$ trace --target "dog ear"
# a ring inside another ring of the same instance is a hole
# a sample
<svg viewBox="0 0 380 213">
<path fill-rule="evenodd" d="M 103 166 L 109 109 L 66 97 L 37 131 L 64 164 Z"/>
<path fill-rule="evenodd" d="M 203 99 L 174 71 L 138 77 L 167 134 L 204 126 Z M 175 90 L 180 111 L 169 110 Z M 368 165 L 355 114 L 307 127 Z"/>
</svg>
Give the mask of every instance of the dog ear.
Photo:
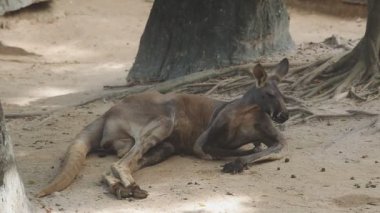
<svg viewBox="0 0 380 213">
<path fill-rule="evenodd" d="M 252 73 L 256 80 L 256 86 L 259 88 L 264 86 L 267 80 L 267 74 L 264 68 L 261 64 L 257 64 L 253 69 Z"/>
<path fill-rule="evenodd" d="M 276 66 L 274 75 L 270 77 L 272 78 L 270 79 L 276 80 L 274 81 L 280 82 L 283 77 L 288 73 L 289 67 L 289 62 L 287 58 L 285 58 Z"/>
</svg>

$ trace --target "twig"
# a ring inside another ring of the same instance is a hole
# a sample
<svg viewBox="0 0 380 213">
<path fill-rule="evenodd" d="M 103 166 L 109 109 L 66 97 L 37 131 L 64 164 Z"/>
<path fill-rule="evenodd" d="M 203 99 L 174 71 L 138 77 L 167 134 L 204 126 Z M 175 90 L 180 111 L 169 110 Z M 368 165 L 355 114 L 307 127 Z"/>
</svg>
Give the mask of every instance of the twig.
<svg viewBox="0 0 380 213">
<path fill-rule="evenodd" d="M 324 57 L 316 60 L 316 61 L 299 66 L 295 67 L 290 69 L 290 72 L 291 76 L 298 73 L 304 71 L 302 70 L 308 69 L 310 68 L 319 66 L 329 60 L 333 57 L 333 55 L 329 55 L 329 56 Z"/>
<path fill-rule="evenodd" d="M 234 84 L 234 86 L 231 86 L 219 92 L 221 93 L 225 93 L 225 92 L 240 88 L 241 87 L 252 85 L 254 82 L 254 80 L 249 80 L 251 81 L 241 82 L 243 83 Z"/>
<path fill-rule="evenodd" d="M 379 115 L 379 114 L 367 112 L 366 111 L 354 110 L 347 110 L 345 111 L 349 113 L 341 114 L 315 114 L 304 119 L 307 120 L 318 119 L 335 118 L 351 117 L 360 116 L 372 116 Z"/>
<path fill-rule="evenodd" d="M 37 112 L 33 112 L 17 113 L 7 113 L 4 115 L 6 119 L 15 119 L 20 118 L 33 117 L 45 115 L 48 115 L 58 110 L 57 108 L 57 110 L 43 111 Z"/>
<path fill-rule="evenodd" d="M 299 105 L 304 105 L 305 103 L 304 101 L 298 98 L 292 96 L 286 95 L 284 95 L 285 102 L 291 102 L 295 103 Z"/>
<path fill-rule="evenodd" d="M 218 83 L 196 83 L 192 84 L 186 85 L 186 87 L 207 87 L 214 86 Z"/>
<path fill-rule="evenodd" d="M 209 95 L 215 91 L 217 89 L 227 81 L 223 80 L 213 86 L 212 88 L 205 93 L 205 95 Z"/>
<path fill-rule="evenodd" d="M 237 86 L 243 84 L 247 83 L 248 82 L 254 82 L 254 79 L 252 79 L 246 76 L 244 76 L 239 78 L 233 79 L 234 80 L 228 82 L 223 86 L 225 90 L 226 89 Z"/>
<path fill-rule="evenodd" d="M 214 78 L 220 76 L 233 72 L 240 70 L 246 70 L 256 65 L 252 63 L 248 63 L 248 64 L 232 66 L 221 69 L 213 69 L 207 70 L 200 72 L 194 73 L 184 76 L 178 78 L 153 85 L 144 85 L 136 86 L 128 88 L 118 91 L 113 91 L 99 96 L 87 101 L 79 105 L 83 105 L 102 99 L 117 98 L 121 98 L 127 95 L 143 92 L 149 90 L 156 90 L 160 92 L 165 93 L 169 92 L 180 86 L 188 84 L 199 81 L 204 81 L 210 78 Z"/>
<path fill-rule="evenodd" d="M 312 115 L 316 114 L 305 108 L 295 107 L 293 108 L 288 108 L 288 112 L 291 113 L 295 114 L 300 113 L 308 115 Z"/>
<path fill-rule="evenodd" d="M 209 95 L 217 89 L 220 88 L 225 87 L 239 81 L 243 79 L 245 79 L 248 77 L 244 76 L 240 76 L 234 79 L 227 79 L 223 80 L 218 83 L 208 91 L 204 94 L 206 95 Z"/>
<path fill-rule="evenodd" d="M 377 116 L 380 114 L 359 110 L 346 110 L 347 113 L 327 114 L 321 114 L 315 113 L 305 108 L 302 108 L 297 107 L 293 108 L 288 108 L 288 111 L 293 114 L 296 114 L 291 117 L 293 117 L 292 121 L 295 121 L 287 125 L 294 125 L 303 122 L 309 121 L 315 119 L 337 118 L 349 117 L 364 116 Z M 305 114 L 306 116 L 302 118 L 302 116 L 297 116 L 301 114 Z M 300 119 L 297 121 L 295 120 Z"/>
<path fill-rule="evenodd" d="M 365 101 L 368 99 L 361 97 L 354 92 L 354 88 L 352 86 L 348 92 L 347 98 L 348 96 L 348 98 L 352 98 L 356 99 L 360 101 Z"/>
<path fill-rule="evenodd" d="M 131 85 L 105 85 L 104 84 L 103 89 L 115 89 L 126 88 L 131 87 Z"/>
<path fill-rule="evenodd" d="M 380 115 L 377 113 L 373 113 L 365 111 L 359 110 L 347 110 L 345 111 L 353 115 L 360 115 L 373 116 Z"/>
<path fill-rule="evenodd" d="M 366 5 L 367 3 L 367 1 L 363 0 L 342 0 L 343 3 L 350 4 L 362 5 Z"/>
</svg>

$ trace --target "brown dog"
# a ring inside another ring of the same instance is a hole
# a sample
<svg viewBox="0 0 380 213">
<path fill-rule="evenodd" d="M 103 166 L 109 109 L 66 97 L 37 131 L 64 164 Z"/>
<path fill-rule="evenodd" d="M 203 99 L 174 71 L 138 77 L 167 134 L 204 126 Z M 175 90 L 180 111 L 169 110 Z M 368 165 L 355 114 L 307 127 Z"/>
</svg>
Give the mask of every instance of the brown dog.
<svg viewBox="0 0 380 213">
<path fill-rule="evenodd" d="M 171 94 L 161 94 L 157 92 L 148 92 L 127 97 L 81 131 L 68 149 L 63 167 L 60 172 L 50 184 L 37 195 L 41 197 L 63 189 L 70 185 L 80 171 L 87 154 L 100 148 L 116 152 L 121 159 L 113 164 L 109 172 L 104 175 L 104 180 L 111 192 L 115 194 L 119 199 L 127 197 L 144 198 L 148 195 L 146 191 L 139 188 L 132 176 L 133 172 L 147 166 L 156 164 L 177 153 L 190 154 L 209 159 L 231 158 L 235 160 L 225 165 L 223 171 L 232 173 L 239 172 L 248 164 L 266 158 L 273 158 L 272 154 L 278 153 L 285 145 L 285 141 L 279 132 L 273 127 L 270 118 L 277 122 L 285 122 L 288 118 L 288 114 L 282 95 L 276 85 L 288 70 L 288 60 L 284 59 L 277 65 L 274 75 L 268 77 L 262 66 L 257 64 L 252 73 L 257 83 L 241 98 L 231 102 L 224 102 L 197 95 Z M 243 145 L 253 143 L 256 148 L 246 151 L 238 149 Z M 261 142 L 269 148 L 262 150 L 260 147 Z"/>
</svg>

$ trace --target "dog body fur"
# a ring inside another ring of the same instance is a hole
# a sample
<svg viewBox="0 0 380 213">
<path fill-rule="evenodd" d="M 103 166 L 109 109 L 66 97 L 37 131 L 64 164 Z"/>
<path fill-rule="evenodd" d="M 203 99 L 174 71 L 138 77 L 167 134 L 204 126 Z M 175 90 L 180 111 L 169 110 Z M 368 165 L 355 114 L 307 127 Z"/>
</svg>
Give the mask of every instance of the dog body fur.
<svg viewBox="0 0 380 213">
<path fill-rule="evenodd" d="M 109 187 L 110 191 L 120 199 L 126 197 L 145 198 L 148 194 L 138 186 L 131 174 L 142 167 L 156 164 L 177 153 L 189 154 L 208 159 L 222 159 L 226 158 L 234 160 L 224 166 L 224 171 L 232 173 L 239 172 L 248 164 L 256 161 L 282 150 L 285 145 L 285 141 L 281 135 L 273 126 L 270 118 L 283 123 L 288 117 L 281 93 L 277 89 L 278 78 L 286 74 L 288 67 L 288 61 L 283 61 L 278 66 L 277 71 L 272 80 L 268 80 L 265 72 L 261 66 L 254 69 L 253 74 L 259 83 L 251 89 L 241 98 L 228 103 L 197 95 L 173 94 L 161 94 L 157 92 L 149 92 L 128 96 L 82 130 L 77 136 L 67 152 L 63 168 L 51 183 L 36 196 L 42 197 L 56 191 L 62 190 L 68 186 L 79 172 L 88 153 L 99 148 L 116 152 L 120 159 L 112 165 L 110 171 L 104 174 L 103 180 Z M 241 146 L 252 142 L 256 147 L 252 150 L 239 150 Z M 261 142 L 265 144 L 268 148 L 262 151 L 260 147 Z"/>
</svg>

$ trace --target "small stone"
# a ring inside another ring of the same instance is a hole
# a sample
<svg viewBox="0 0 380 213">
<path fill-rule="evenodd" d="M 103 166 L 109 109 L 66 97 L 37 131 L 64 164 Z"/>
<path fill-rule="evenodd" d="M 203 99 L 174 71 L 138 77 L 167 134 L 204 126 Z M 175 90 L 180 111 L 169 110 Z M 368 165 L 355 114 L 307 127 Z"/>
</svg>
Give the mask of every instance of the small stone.
<svg viewBox="0 0 380 213">
<path fill-rule="evenodd" d="M 368 155 L 363 155 L 361 158 L 363 159 L 368 158 Z"/>
<path fill-rule="evenodd" d="M 325 172 L 327 170 L 325 168 L 321 168 L 320 172 Z"/>
<path fill-rule="evenodd" d="M 285 158 L 284 162 L 287 163 L 291 160 L 289 158 Z"/>
<path fill-rule="evenodd" d="M 58 206 L 62 206 L 60 204 L 56 203 L 55 206 L 60 207 Z"/>
<path fill-rule="evenodd" d="M 61 211 L 64 211 L 64 208 L 60 208 L 57 210 Z"/>
<path fill-rule="evenodd" d="M 295 178 L 297 177 L 293 174 L 289 177 L 294 178 Z"/>
<path fill-rule="evenodd" d="M 277 166 L 277 170 L 280 170 L 282 168 L 278 167 Z"/>
<path fill-rule="evenodd" d="M 376 185 L 374 184 L 370 181 L 365 185 L 365 188 L 376 188 Z"/>
<path fill-rule="evenodd" d="M 233 196 L 233 193 L 229 192 L 226 192 L 226 195 L 230 195 Z"/>
<path fill-rule="evenodd" d="M 379 161 L 375 160 L 375 164 L 379 163 Z"/>
<path fill-rule="evenodd" d="M 360 185 L 358 184 L 354 184 L 354 187 L 359 188 L 360 188 Z"/>
<path fill-rule="evenodd" d="M 103 158 L 107 156 L 108 155 L 104 152 L 100 152 L 102 153 L 98 153 L 98 157 L 101 158 Z"/>
<path fill-rule="evenodd" d="M 188 182 L 187 185 L 192 185 L 193 183 L 192 182 Z"/>
<path fill-rule="evenodd" d="M 32 185 L 36 183 L 35 182 L 34 180 L 29 180 L 28 183 L 28 185 Z"/>
<path fill-rule="evenodd" d="M 188 198 L 183 198 L 183 200 L 188 200 Z"/>
<path fill-rule="evenodd" d="M 355 180 L 355 178 L 353 177 L 351 177 L 350 180 Z"/>
</svg>

